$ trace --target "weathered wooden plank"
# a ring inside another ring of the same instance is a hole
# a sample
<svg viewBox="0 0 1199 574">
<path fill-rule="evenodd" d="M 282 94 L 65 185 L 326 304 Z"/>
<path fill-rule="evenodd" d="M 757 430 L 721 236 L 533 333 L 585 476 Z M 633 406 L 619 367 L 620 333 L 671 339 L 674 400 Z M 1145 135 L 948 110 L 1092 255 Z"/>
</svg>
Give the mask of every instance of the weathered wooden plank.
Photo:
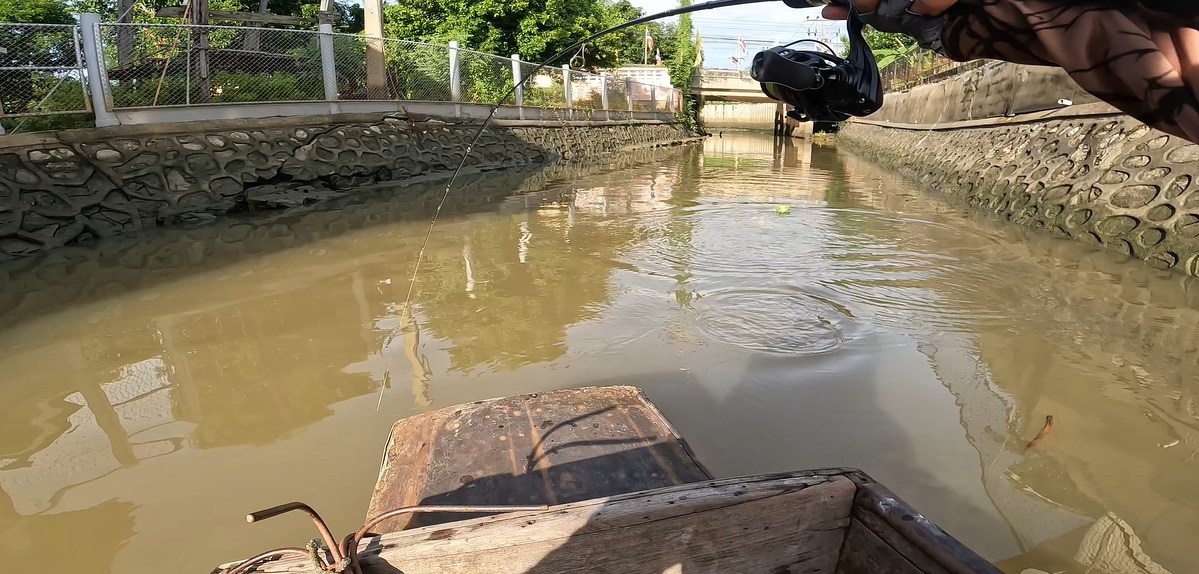
<svg viewBox="0 0 1199 574">
<path fill-rule="evenodd" d="M 924 574 L 902 555 L 863 525 L 859 520 L 852 519 L 840 555 L 835 574 Z"/>
<path fill-rule="evenodd" d="M 368 510 L 368 516 L 403 506 L 440 504 L 499 505 L 524 504 L 560 504 L 705 480 L 710 478 L 672 426 L 639 389 L 621 386 L 571 389 L 496 399 L 446 408 L 400 420 L 393 427 L 384 455 L 378 480 Z M 382 533 L 457 520 L 478 515 L 426 514 L 401 517 L 380 524 L 375 531 Z"/>
<path fill-rule="evenodd" d="M 856 486 L 844 476 L 799 473 L 706 482 L 563 505 L 541 512 L 507 514 L 390 533 L 363 541 L 362 550 L 367 572 L 417 574 L 482 573 L 495 574 L 587 572 L 621 574 L 679 572 L 694 574 L 722 572 L 814 574 L 833 573 L 847 526 Z M 295 572 L 311 566 L 295 560 L 266 565 L 265 572 Z"/>
<path fill-rule="evenodd" d="M 929 574 L 1001 574 L 999 570 L 930 521 L 885 487 L 859 472 L 848 475 L 858 486 L 853 513 L 853 517 L 911 562 L 922 572 Z"/>
</svg>

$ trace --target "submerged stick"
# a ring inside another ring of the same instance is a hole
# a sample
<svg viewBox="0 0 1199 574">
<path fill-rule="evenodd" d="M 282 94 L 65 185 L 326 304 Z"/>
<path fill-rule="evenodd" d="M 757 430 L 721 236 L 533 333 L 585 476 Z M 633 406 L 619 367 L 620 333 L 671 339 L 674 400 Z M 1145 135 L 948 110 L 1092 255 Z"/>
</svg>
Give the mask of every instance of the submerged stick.
<svg viewBox="0 0 1199 574">
<path fill-rule="evenodd" d="M 1025 452 L 1032 448 L 1049 435 L 1053 428 L 1054 422 L 1054 417 L 1051 415 L 1047 415 L 1045 421 L 1044 425 L 1040 432 L 1025 446 Z"/>
</svg>

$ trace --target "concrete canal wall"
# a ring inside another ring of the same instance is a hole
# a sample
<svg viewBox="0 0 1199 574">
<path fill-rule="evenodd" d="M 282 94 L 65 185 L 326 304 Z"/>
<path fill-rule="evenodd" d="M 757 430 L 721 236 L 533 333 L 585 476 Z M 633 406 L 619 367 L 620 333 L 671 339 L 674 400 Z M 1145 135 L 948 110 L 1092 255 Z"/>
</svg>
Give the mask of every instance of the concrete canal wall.
<svg viewBox="0 0 1199 574">
<path fill-rule="evenodd" d="M 383 182 L 415 182 L 453 171 L 478 127 L 478 120 L 380 113 L 227 120 L 121 126 L 44 134 L 10 135 L 0 139 L 0 262 L 60 247 L 161 226 L 202 223 L 231 212 L 288 207 L 351 194 L 358 187 Z M 467 158 L 468 171 L 493 170 L 603 155 L 635 147 L 671 144 L 689 139 L 691 134 L 670 120 L 525 120 L 505 119 L 495 121 Z"/>
<path fill-rule="evenodd" d="M 705 103 L 700 109 L 700 116 L 701 124 L 709 131 L 721 129 L 747 129 L 768 130 L 773 127 L 777 106 L 771 103 Z"/>
<path fill-rule="evenodd" d="M 1144 260 L 1155 267 L 1199 275 L 1199 152 L 1199 146 L 1151 129 L 1088 95 L 1059 70 L 994 63 L 939 83 L 888 96 L 884 110 L 862 121 L 854 121 L 843 130 L 838 140 L 846 147 L 873 158 L 947 196 L 1010 221 L 1095 244 Z"/>
</svg>

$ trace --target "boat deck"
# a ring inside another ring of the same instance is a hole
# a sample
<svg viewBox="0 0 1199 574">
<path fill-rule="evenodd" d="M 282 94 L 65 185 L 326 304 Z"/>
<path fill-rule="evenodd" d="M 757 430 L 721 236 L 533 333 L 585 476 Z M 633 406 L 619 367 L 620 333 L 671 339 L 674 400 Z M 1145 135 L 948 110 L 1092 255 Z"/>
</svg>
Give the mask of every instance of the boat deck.
<svg viewBox="0 0 1199 574">
<path fill-rule="evenodd" d="M 368 511 L 370 517 L 394 508 L 417 505 L 556 505 L 707 480 L 711 478 L 682 438 L 657 408 L 635 387 L 619 386 L 562 390 L 488 400 L 446 408 L 400 420 L 392 428 Z M 381 523 L 374 532 L 387 533 L 482 515 L 441 513 L 403 516 Z"/>
</svg>

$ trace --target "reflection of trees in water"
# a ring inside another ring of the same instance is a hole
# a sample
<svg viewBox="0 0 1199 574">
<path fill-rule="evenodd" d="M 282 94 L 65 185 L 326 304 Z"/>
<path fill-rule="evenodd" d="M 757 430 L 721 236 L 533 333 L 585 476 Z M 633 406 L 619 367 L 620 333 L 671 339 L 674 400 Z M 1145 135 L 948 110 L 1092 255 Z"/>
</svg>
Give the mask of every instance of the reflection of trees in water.
<svg viewBox="0 0 1199 574">
<path fill-rule="evenodd" d="M 701 172 L 703 168 L 701 164 L 701 150 L 693 147 L 679 160 L 677 181 L 669 203 L 671 207 L 669 218 L 665 225 L 664 236 L 671 256 L 670 261 L 676 283 L 675 295 L 676 301 L 680 308 L 689 308 L 696 295 L 691 289 L 692 263 L 694 256 L 693 240 L 695 231 L 695 216 L 687 213 L 688 208 L 698 205 Z M 681 328 L 677 334 L 682 334 Z"/>
<path fill-rule="evenodd" d="M 183 375 L 190 390 L 180 418 L 198 423 L 192 439 L 201 447 L 270 443 L 331 414 L 330 406 L 347 398 L 369 393 L 374 384 L 364 375 L 345 374 L 342 368 L 366 355 L 366 344 L 359 335 L 361 326 L 358 305 L 346 280 L 332 279 L 307 289 L 303 297 L 257 298 L 201 313 L 174 317 L 169 327 L 177 353 L 172 354 L 176 377 Z M 314 315 L 310 309 L 322 310 Z"/>
<path fill-rule="evenodd" d="M 427 251 L 413 298 L 423 318 L 422 327 L 435 336 L 455 342 L 448 352 L 452 369 L 469 372 L 482 367 L 511 370 L 529 363 L 552 361 L 565 353 L 565 331 L 568 326 L 593 318 L 611 299 L 609 278 L 632 231 L 631 222 L 581 220 L 568 230 L 566 213 L 536 212 L 476 219 L 463 227 L 464 238 L 442 237 Z M 525 263 L 521 262 L 522 236 L 528 249 Z M 470 257 L 463 257 L 463 244 L 470 244 Z"/>
<path fill-rule="evenodd" d="M 133 504 L 111 500 L 86 509 L 31 516 L 22 516 L 16 512 L 9 494 L 0 489 L 0 555 L 6 565 L 22 570 L 22 566 L 33 567 L 42 572 L 55 573 L 100 571 L 112 566 L 117 553 L 134 534 Z"/>
<path fill-rule="evenodd" d="M 448 352 L 452 369 L 468 372 L 482 368 L 512 370 L 532 363 L 553 361 L 566 354 L 566 329 L 596 317 L 613 298 L 612 272 L 628 266 L 621 257 L 645 239 L 644 226 L 662 208 L 674 213 L 694 203 L 695 186 L 679 182 L 681 172 L 698 170 L 696 149 L 679 156 L 680 167 L 663 172 L 660 166 L 636 167 L 627 165 L 607 173 L 593 175 L 571 182 L 571 188 L 586 187 L 589 209 L 580 215 L 573 201 L 573 193 L 564 189 L 559 202 L 547 202 L 540 210 L 535 203 L 507 217 L 493 216 L 474 218 L 459 223 L 457 233 L 445 229 L 435 236 L 426 253 L 413 298 L 422 319 L 420 327 L 436 337 L 454 341 Z M 671 249 L 685 251 L 691 223 L 684 217 L 671 217 L 662 231 L 668 243 L 683 243 Z M 590 208 L 592 203 L 625 207 L 607 216 Z M 653 214 L 639 217 L 628 212 L 646 210 Z M 680 280 L 687 270 L 679 267 Z"/>
</svg>

